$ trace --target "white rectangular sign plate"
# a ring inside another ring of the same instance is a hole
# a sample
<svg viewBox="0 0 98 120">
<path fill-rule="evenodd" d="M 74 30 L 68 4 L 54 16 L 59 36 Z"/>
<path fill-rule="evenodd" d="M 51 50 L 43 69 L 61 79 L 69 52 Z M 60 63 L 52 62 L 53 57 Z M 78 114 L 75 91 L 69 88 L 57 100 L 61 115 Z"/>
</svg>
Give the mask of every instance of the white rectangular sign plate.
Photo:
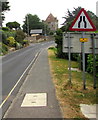
<svg viewBox="0 0 98 120">
<path fill-rule="evenodd" d="M 81 43 L 79 39 L 81 38 L 82 33 L 76 32 L 77 33 L 73 32 L 70 32 L 70 39 L 68 37 L 68 33 L 64 33 L 63 36 L 63 51 L 64 53 L 68 53 L 68 46 L 69 48 L 68 44 L 68 40 L 72 40 L 71 41 L 71 47 L 70 45 L 71 49 L 71 53 L 81 53 Z M 84 45 L 85 53 L 92 53 L 93 52 L 92 45 L 91 33 L 85 33 L 85 38 L 88 38 L 88 42 L 85 42 Z M 95 53 L 98 54 L 98 34 L 96 34 L 94 41 L 95 39 Z"/>
</svg>

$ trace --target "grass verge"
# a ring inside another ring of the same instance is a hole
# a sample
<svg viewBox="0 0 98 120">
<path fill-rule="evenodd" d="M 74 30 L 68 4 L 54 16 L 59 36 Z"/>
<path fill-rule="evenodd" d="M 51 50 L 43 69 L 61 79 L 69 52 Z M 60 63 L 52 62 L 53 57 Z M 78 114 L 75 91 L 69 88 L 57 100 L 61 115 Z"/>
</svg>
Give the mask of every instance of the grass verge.
<svg viewBox="0 0 98 120">
<path fill-rule="evenodd" d="M 96 90 L 93 89 L 93 78 L 91 74 L 86 73 L 86 80 L 87 90 L 83 90 L 82 71 L 81 73 L 81 71 L 77 72 L 78 71 L 72 71 L 72 82 L 71 86 L 69 83 L 69 79 L 68 64 L 68 60 L 67 60 L 56 58 L 55 54 L 55 50 L 56 49 L 52 48 L 48 50 L 49 59 L 50 67 L 53 79 L 53 81 L 55 85 L 57 98 L 59 101 L 60 105 L 63 115 L 64 118 L 72 118 L 79 119 L 83 118 L 83 120 L 87 119 L 83 116 L 83 115 L 80 110 L 80 104 L 96 104 Z M 73 61 L 70 63 L 72 64 L 72 68 L 78 68 L 78 63 Z"/>
</svg>

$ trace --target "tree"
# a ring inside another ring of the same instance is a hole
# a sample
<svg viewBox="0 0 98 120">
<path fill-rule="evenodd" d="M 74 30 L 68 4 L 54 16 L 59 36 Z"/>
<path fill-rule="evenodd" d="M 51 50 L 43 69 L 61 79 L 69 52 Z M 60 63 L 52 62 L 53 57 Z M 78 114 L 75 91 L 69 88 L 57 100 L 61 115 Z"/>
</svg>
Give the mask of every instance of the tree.
<svg viewBox="0 0 98 120">
<path fill-rule="evenodd" d="M 11 29 L 15 28 L 15 30 L 20 29 L 20 24 L 18 22 L 14 21 L 15 22 L 9 22 L 5 25 Z"/>
<path fill-rule="evenodd" d="M 79 11 L 80 11 L 81 7 L 77 7 L 79 8 L 74 8 L 74 11 L 71 12 L 68 8 L 67 13 L 63 18 L 65 19 L 65 22 L 62 24 L 64 25 L 61 29 L 64 31 L 69 31 L 69 28 L 75 18 Z"/>
<path fill-rule="evenodd" d="M 4 12 L 8 10 L 10 10 L 9 2 L 0 2 L 0 7 L 2 8 L 2 20 L 4 20 L 5 19 Z M 1 6 L 2 6 L 3 7 L 1 7 Z"/>
<path fill-rule="evenodd" d="M 89 11 L 88 12 L 88 13 L 90 17 L 97 29 L 98 31 L 98 18 L 93 12 Z"/>
<path fill-rule="evenodd" d="M 5 10 L 10 10 L 9 7 L 10 9 L 9 2 L 2 2 L 2 12 L 7 11 Z"/>
<path fill-rule="evenodd" d="M 7 28 L 8 26 L 11 30 L 13 27 L 13 23 L 12 22 L 8 22 L 6 25 Z"/>
<path fill-rule="evenodd" d="M 30 33 L 30 31 L 33 29 L 42 29 L 44 25 L 43 24 L 40 20 L 38 16 L 36 15 L 28 14 L 25 16 L 25 20 L 24 23 L 22 27 L 23 27 L 23 31 L 27 33 L 28 33 L 28 29 L 29 31 L 29 35 Z"/>
<path fill-rule="evenodd" d="M 15 28 L 15 30 L 20 29 L 20 24 L 19 23 L 15 21 L 14 23 L 13 21 L 13 28 Z"/>
</svg>

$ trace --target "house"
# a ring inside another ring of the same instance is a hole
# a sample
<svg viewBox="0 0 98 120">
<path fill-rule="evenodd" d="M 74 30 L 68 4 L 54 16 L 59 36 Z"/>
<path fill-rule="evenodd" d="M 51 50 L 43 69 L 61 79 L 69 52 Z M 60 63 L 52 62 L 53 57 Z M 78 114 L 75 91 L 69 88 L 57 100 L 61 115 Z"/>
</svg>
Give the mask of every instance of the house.
<svg viewBox="0 0 98 120">
<path fill-rule="evenodd" d="M 58 28 L 58 22 L 57 18 L 52 15 L 52 14 L 51 12 L 44 22 L 45 23 L 47 24 L 51 32 L 52 31 L 56 31 Z"/>
</svg>

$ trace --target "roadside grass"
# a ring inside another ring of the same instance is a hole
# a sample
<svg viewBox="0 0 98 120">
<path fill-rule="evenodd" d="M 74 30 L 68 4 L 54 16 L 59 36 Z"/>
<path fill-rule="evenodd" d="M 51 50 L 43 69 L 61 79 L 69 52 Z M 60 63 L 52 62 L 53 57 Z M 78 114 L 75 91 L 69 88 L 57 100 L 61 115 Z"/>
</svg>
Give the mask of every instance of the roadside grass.
<svg viewBox="0 0 98 120">
<path fill-rule="evenodd" d="M 86 74 L 86 84 L 87 90 L 83 90 L 83 84 L 82 75 L 82 71 L 76 72 L 78 71 L 72 71 L 72 83 L 70 86 L 69 81 L 69 77 L 68 64 L 68 60 L 64 59 L 60 59 L 56 57 L 55 52 L 55 48 L 50 47 L 52 48 L 48 49 L 49 60 L 51 72 L 53 78 L 54 86 L 55 84 L 57 98 L 60 104 L 60 105 L 63 115 L 64 118 L 69 118 L 82 119 L 80 118 L 86 119 L 83 115 L 80 110 L 80 104 L 96 104 L 96 91 L 97 90 L 93 89 L 93 76 L 87 73 Z M 72 68 L 78 68 L 78 63 L 73 61 L 71 63 Z M 98 88 L 97 89 L 98 91 Z"/>
</svg>

